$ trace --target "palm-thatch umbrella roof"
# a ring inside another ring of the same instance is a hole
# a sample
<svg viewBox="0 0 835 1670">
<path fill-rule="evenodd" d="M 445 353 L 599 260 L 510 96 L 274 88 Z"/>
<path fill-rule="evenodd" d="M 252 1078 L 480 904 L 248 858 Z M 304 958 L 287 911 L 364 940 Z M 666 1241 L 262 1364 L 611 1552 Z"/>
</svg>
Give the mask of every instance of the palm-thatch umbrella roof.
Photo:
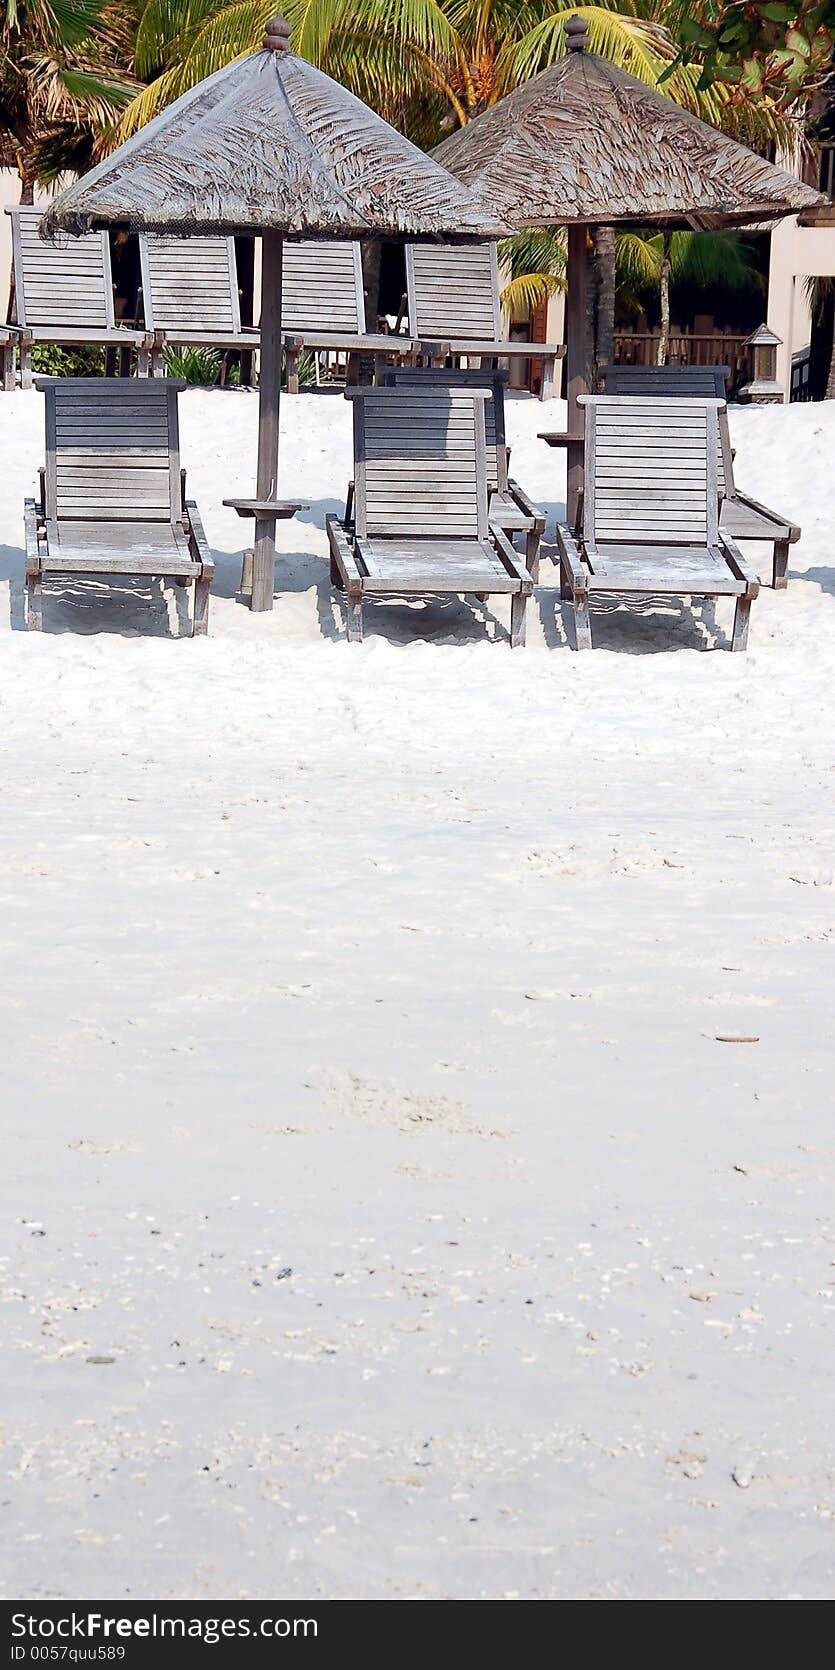
<svg viewBox="0 0 835 1670">
<path fill-rule="evenodd" d="M 350 239 L 380 235 L 449 242 L 500 237 L 507 229 L 465 186 L 342 87 L 289 50 L 289 25 L 277 18 L 267 25 L 264 48 L 222 69 L 185 94 L 57 199 L 43 219 L 44 236 L 110 226 L 181 235 L 259 233 L 263 236 L 257 497 L 237 507 L 255 518 L 252 608 L 271 609 L 274 589 L 275 521 L 300 506 L 277 498 L 281 334 L 282 251 L 284 238 Z"/>
<path fill-rule="evenodd" d="M 561 60 L 524 84 L 436 148 L 434 157 L 479 193 L 481 199 L 517 228 L 556 224 L 607 224 L 629 222 L 699 225 L 707 229 L 782 217 L 826 202 L 819 193 L 585 47 L 586 23 L 573 16 L 565 27 L 569 50 Z"/>
<path fill-rule="evenodd" d="M 59 197 L 45 219 L 47 226 L 77 232 L 97 226 L 123 225 L 135 230 L 183 234 L 242 234 L 273 229 L 290 238 L 354 238 L 381 235 L 453 242 L 500 237 L 508 229 L 458 180 L 336 82 L 292 52 L 264 48 L 226 66 L 183 95 Z"/>
<path fill-rule="evenodd" d="M 519 228 L 559 224 L 568 226 L 568 281 L 567 336 L 569 517 L 573 520 L 582 483 L 582 423 L 577 397 L 589 387 L 586 226 L 628 222 L 712 228 L 761 223 L 822 205 L 827 201 L 817 192 L 599 56 L 587 52 L 587 22 L 574 15 L 566 21 L 567 55 L 439 145 L 432 155 L 474 189 L 497 214 Z"/>
</svg>

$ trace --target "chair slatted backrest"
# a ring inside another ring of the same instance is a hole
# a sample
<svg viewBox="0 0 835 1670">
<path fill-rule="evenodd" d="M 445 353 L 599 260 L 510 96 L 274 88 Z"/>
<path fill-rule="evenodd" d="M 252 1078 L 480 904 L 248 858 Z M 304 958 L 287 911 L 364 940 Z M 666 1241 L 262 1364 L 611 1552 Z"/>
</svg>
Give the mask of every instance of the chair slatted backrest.
<svg viewBox="0 0 835 1670">
<path fill-rule="evenodd" d="M 716 400 L 668 400 L 600 396 L 580 396 L 585 412 L 585 478 L 583 512 L 585 537 L 589 542 L 679 545 L 710 545 L 718 542 L 719 497 L 717 476 L 718 414 L 725 404 Z"/>
<path fill-rule="evenodd" d="M 488 533 L 484 408 L 488 395 L 483 389 L 389 387 L 363 388 L 346 391 L 354 404 L 356 527 L 359 538 L 409 538 L 456 537 L 482 540 Z"/>
<path fill-rule="evenodd" d="M 615 396 L 673 399 L 712 399 L 725 400 L 729 367 L 717 365 L 697 366 L 611 366 L 604 369 L 604 388 L 606 393 Z M 733 494 L 733 474 L 728 425 L 726 419 L 719 424 L 718 478 L 720 495 Z"/>
<path fill-rule="evenodd" d="M 140 234 L 140 249 L 145 325 L 148 330 L 173 333 L 179 330 L 194 332 L 204 331 L 209 335 L 237 334 L 241 331 L 240 309 L 234 237 L 184 237 L 150 234 Z"/>
<path fill-rule="evenodd" d="M 497 247 L 495 242 L 462 246 L 406 245 L 407 300 L 410 332 L 417 337 L 458 340 L 502 340 Z"/>
<path fill-rule="evenodd" d="M 455 388 L 484 388 L 490 396 L 484 407 L 487 479 L 488 492 L 507 491 L 508 465 L 505 429 L 504 392 L 506 373 L 500 371 L 402 367 L 398 365 L 387 373 L 387 382 L 394 386 L 443 386 Z"/>
<path fill-rule="evenodd" d="M 75 520 L 111 522 L 135 521 L 172 523 L 182 521 L 177 398 L 183 383 L 174 379 L 38 378 L 35 386 L 44 391 L 46 411 L 46 520 L 58 523 Z"/>
<path fill-rule="evenodd" d="M 283 256 L 282 293 L 282 330 L 289 334 L 329 332 L 353 335 L 365 335 L 366 325 L 361 254 L 359 242 L 306 240 L 296 243 L 285 241 Z"/>
<path fill-rule="evenodd" d="M 40 238 L 39 227 L 43 212 L 41 208 L 16 206 L 5 209 L 12 221 L 16 324 L 34 329 L 54 327 L 103 330 L 115 328 L 109 239 L 106 231 L 91 232 L 78 237 L 60 233 L 55 243 Z"/>
</svg>

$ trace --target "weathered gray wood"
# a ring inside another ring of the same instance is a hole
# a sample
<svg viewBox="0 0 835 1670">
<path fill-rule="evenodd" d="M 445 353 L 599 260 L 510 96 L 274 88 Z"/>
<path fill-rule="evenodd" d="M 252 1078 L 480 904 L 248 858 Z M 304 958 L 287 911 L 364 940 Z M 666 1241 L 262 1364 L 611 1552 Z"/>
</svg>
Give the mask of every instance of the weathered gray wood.
<svg viewBox="0 0 835 1670">
<path fill-rule="evenodd" d="M 147 345 L 147 333 L 115 323 L 109 239 L 106 231 L 91 232 L 80 238 L 62 238 L 60 245 L 44 242 L 39 233 L 43 209 L 17 205 L 5 208 L 11 220 L 15 299 L 15 322 L 20 329 L 16 336 L 21 348 L 21 386 L 31 386 L 31 348 L 34 343 L 129 346 L 144 351 Z"/>
<path fill-rule="evenodd" d="M 721 521 L 723 529 L 735 540 L 765 541 L 773 545 L 772 582 L 776 590 L 786 586 L 787 546 L 800 538 L 800 528 L 739 490 L 735 482 L 727 410 L 719 410 L 718 480 L 722 496 Z M 729 367 L 717 366 L 608 366 L 604 372 L 606 393 L 662 399 L 690 398 L 694 395 L 724 399 Z"/>
<path fill-rule="evenodd" d="M 502 338 L 497 245 L 488 243 L 461 248 L 415 245 L 405 246 L 409 332 L 418 339 L 439 338 L 446 355 L 478 358 L 517 357 L 541 359 L 548 367 L 548 376 L 543 378 L 542 399 L 546 398 L 546 386 L 552 390 L 554 361 L 564 353 L 562 345 L 512 341 Z"/>
<path fill-rule="evenodd" d="M 353 401 L 355 454 L 354 493 L 355 523 L 327 518 L 333 577 L 349 597 L 349 637 L 359 632 L 363 595 L 486 594 L 501 592 L 527 599 L 533 588 L 531 577 L 506 535 L 489 524 L 484 416 L 490 389 L 432 386 L 349 389 L 345 395 Z M 524 640 L 524 607 L 515 606 L 511 634 L 514 644 Z"/>
<path fill-rule="evenodd" d="M 576 538 L 567 526 L 558 528 L 562 592 L 574 608 L 576 647 L 591 646 L 588 600 L 591 593 L 733 596 L 750 602 L 760 589 L 757 576 L 730 537 L 719 528 L 719 414 L 725 403 L 715 399 L 650 400 L 606 395 L 578 397 L 586 416 L 582 537 Z M 734 648 L 744 647 L 748 611 L 737 611 Z"/>
<path fill-rule="evenodd" d="M 281 313 L 283 242 L 280 233 L 267 232 L 262 241 L 261 354 L 259 384 L 259 422 L 256 497 L 261 501 L 277 498 L 281 364 Z M 257 612 L 271 610 L 273 606 L 275 562 L 275 521 L 273 517 L 257 516 L 255 528 L 251 609 Z"/>
<path fill-rule="evenodd" d="M 190 238 L 153 234 L 139 234 L 145 326 L 153 336 L 156 353 L 164 344 L 213 346 L 251 351 L 258 348 L 260 334 L 253 328 L 242 328 L 234 238 Z"/>
<path fill-rule="evenodd" d="M 134 574 L 195 581 L 194 632 L 206 632 L 213 564 L 196 504 L 184 500 L 184 484 L 179 462 L 177 396 L 183 384 L 171 379 L 163 387 L 148 381 L 131 384 L 115 379 L 38 378 L 37 385 L 45 394 L 46 465 L 42 475 L 42 504 L 26 501 L 25 514 L 30 622 L 37 630 L 41 582 L 45 575 Z"/>
</svg>

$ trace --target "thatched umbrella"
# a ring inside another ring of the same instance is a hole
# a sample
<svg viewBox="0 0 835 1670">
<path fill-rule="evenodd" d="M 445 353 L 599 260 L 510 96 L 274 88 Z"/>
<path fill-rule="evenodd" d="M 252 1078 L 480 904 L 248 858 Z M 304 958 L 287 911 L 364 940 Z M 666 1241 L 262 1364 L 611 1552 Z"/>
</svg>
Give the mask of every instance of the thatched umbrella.
<svg viewBox="0 0 835 1670">
<path fill-rule="evenodd" d="M 268 24 L 263 49 L 229 65 L 188 92 L 59 197 L 44 218 L 44 234 L 60 229 L 74 233 L 107 226 L 177 234 L 263 234 L 258 465 L 256 497 L 247 507 L 256 520 L 252 608 L 271 609 L 274 589 L 275 520 L 298 507 L 277 497 L 279 395 L 281 360 L 281 290 L 283 238 L 351 239 L 385 235 L 411 240 L 465 241 L 498 238 L 507 230 L 466 187 L 335 82 L 289 50 L 289 25 L 279 18 Z"/>
<path fill-rule="evenodd" d="M 627 222 L 712 229 L 776 219 L 825 202 L 819 194 L 602 58 L 587 51 L 587 22 L 574 15 L 565 24 L 568 54 L 442 143 L 432 154 L 475 191 L 496 213 L 519 229 L 563 223 L 568 228 L 567 299 L 568 473 L 569 519 L 574 521 L 582 478 L 582 423 L 577 397 L 590 389 L 590 355 L 587 324 L 588 274 L 587 227 Z"/>
</svg>

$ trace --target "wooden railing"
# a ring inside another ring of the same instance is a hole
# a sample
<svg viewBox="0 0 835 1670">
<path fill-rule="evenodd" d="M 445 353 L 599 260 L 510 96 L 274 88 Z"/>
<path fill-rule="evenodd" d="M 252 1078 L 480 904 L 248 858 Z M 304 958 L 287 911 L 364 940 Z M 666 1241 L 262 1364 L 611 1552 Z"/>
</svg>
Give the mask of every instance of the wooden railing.
<svg viewBox="0 0 835 1670">
<path fill-rule="evenodd" d="M 668 363 L 683 365 L 698 365 L 719 364 L 728 365 L 738 380 L 747 374 L 747 357 L 746 338 L 740 335 L 717 331 L 708 334 L 670 333 Z M 626 331 L 614 333 L 614 358 L 616 364 L 650 365 L 657 362 L 659 335 L 658 331 L 645 333 Z"/>
</svg>

